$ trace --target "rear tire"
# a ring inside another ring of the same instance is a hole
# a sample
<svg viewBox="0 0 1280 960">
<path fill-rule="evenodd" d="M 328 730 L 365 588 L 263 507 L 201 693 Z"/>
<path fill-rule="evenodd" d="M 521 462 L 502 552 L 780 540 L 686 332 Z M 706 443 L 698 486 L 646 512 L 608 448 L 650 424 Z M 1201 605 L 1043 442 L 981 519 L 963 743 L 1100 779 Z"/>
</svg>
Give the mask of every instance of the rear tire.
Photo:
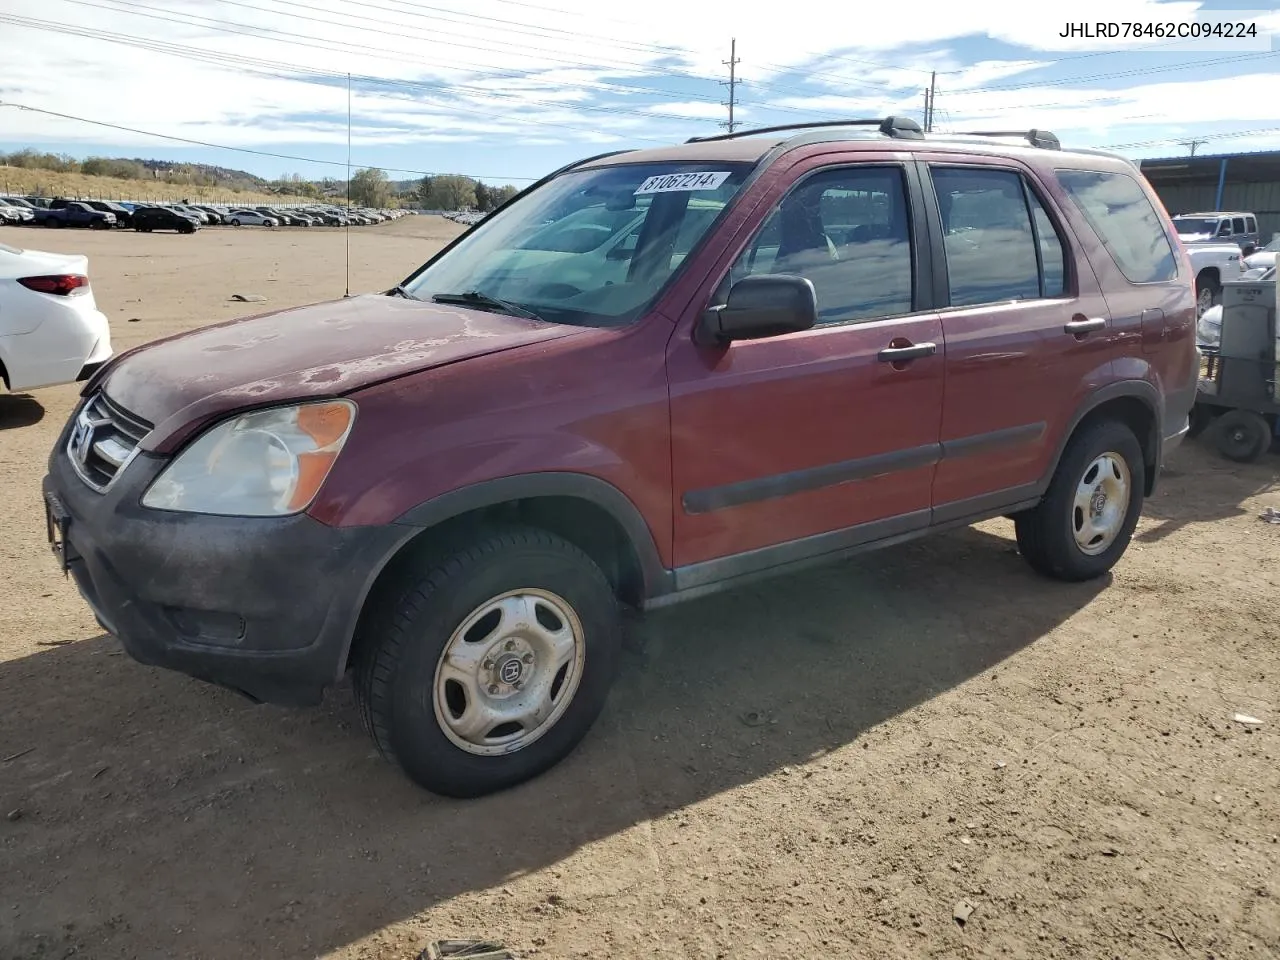
<svg viewBox="0 0 1280 960">
<path fill-rule="evenodd" d="M 1019 550 L 1030 566 L 1043 576 L 1070 582 L 1091 580 L 1108 572 L 1125 552 L 1142 509 L 1145 486 L 1145 466 L 1140 445 L 1130 428 L 1117 421 L 1099 421 L 1071 437 L 1042 503 L 1014 519 Z"/>
<path fill-rule="evenodd" d="M 353 659 L 354 689 L 364 724 L 383 756 L 397 763 L 412 780 L 432 792 L 453 797 L 476 797 L 514 786 L 552 768 L 575 748 L 600 714 L 617 669 L 621 638 L 620 613 L 613 590 L 599 567 L 577 547 L 547 532 L 527 527 L 511 527 L 479 534 L 469 545 L 457 546 L 419 564 L 358 633 Z"/>
<path fill-rule="evenodd" d="M 1272 440 L 1272 428 L 1266 419 L 1256 412 L 1236 408 L 1225 413 L 1214 423 L 1213 441 L 1222 456 L 1235 462 L 1248 463 L 1257 462 L 1270 447 Z"/>
</svg>

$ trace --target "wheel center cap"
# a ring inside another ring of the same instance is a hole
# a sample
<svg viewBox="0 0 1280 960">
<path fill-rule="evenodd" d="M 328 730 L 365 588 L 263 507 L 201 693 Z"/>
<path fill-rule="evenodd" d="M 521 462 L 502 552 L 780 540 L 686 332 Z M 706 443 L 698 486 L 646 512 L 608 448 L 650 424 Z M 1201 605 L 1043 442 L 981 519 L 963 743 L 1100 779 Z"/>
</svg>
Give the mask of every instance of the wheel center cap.
<svg viewBox="0 0 1280 960">
<path fill-rule="evenodd" d="M 1091 510 L 1095 517 L 1099 515 L 1104 511 L 1107 500 L 1107 495 L 1100 489 L 1095 491 L 1091 499 Z"/>
<path fill-rule="evenodd" d="M 508 656 L 501 659 L 497 665 L 497 674 L 502 683 L 509 685 L 513 685 L 521 680 L 524 672 L 524 665 L 519 657 Z"/>
</svg>

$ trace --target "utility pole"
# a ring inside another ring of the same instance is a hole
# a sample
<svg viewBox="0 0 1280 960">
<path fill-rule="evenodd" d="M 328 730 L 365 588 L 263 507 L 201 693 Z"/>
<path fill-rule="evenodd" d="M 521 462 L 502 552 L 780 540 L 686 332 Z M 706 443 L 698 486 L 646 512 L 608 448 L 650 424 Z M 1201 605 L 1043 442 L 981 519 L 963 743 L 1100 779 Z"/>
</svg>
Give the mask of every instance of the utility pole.
<svg viewBox="0 0 1280 960">
<path fill-rule="evenodd" d="M 933 128 L 936 99 L 936 71 L 931 73 L 931 80 L 929 88 L 926 94 L 925 131 L 932 132 Z"/>
<path fill-rule="evenodd" d="M 1190 156 L 1195 156 L 1197 147 L 1208 142 L 1206 139 L 1193 139 L 1188 141 L 1180 141 L 1180 144 L 1189 148 Z"/>
<path fill-rule="evenodd" d="M 729 81 L 721 81 L 721 85 L 727 86 L 729 91 L 729 100 L 723 104 L 728 107 L 728 122 L 719 125 L 725 127 L 729 133 L 733 133 L 737 124 L 734 118 L 736 102 L 736 65 L 741 61 L 736 56 L 736 37 L 731 42 L 731 55 L 729 60 L 721 62 L 729 67 Z"/>
<path fill-rule="evenodd" d="M 931 90 L 926 87 L 923 94 L 924 98 L 924 105 L 922 121 L 923 128 L 927 131 L 929 127 L 930 101 Z"/>
</svg>

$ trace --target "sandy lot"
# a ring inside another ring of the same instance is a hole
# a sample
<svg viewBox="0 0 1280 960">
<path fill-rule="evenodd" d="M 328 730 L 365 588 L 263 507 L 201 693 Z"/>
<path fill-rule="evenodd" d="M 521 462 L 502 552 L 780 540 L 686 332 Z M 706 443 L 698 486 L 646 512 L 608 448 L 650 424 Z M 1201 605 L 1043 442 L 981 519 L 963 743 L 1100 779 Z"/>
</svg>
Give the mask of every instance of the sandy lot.
<svg viewBox="0 0 1280 960">
<path fill-rule="evenodd" d="M 670 610 L 637 627 L 626 669 L 602 720 L 575 756 L 535 783 L 479 802 L 444 801 L 417 790 L 374 756 L 344 689 L 313 712 L 253 706 L 233 694 L 135 664 L 102 634 L 46 549 L 38 487 L 48 449 L 74 403 L 75 389 L 0 399 L 0 774 L 0 825 L 0 958 L 309 958 L 409 960 L 438 937 L 493 937 L 543 958 L 1247 958 L 1280 956 L 1280 528 L 1256 519 L 1264 506 L 1280 506 L 1276 456 L 1250 468 L 1230 464 L 1196 443 L 1176 453 L 1127 557 L 1107 581 L 1070 587 L 1037 579 L 1018 558 L 1004 520 Z M 342 295 L 344 242 L 340 231 L 205 231 L 194 237 L 7 230 L 4 242 L 89 253 L 94 284 L 120 349 L 189 326 L 257 310 L 226 298 L 237 292 L 267 295 L 271 307 Z M 392 286 L 457 228 L 441 220 L 412 218 L 351 233 L 352 290 Z M 1255 732 L 1231 719 L 1239 711 L 1265 721 Z M 974 908 L 963 927 L 952 916 L 960 900 Z"/>
</svg>

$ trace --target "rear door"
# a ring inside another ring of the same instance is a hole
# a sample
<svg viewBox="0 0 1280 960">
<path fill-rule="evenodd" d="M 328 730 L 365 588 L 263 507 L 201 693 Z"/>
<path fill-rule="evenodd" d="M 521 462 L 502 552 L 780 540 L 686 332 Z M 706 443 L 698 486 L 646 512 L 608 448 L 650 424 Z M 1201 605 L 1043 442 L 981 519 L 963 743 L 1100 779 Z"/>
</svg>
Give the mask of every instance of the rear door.
<svg viewBox="0 0 1280 960">
<path fill-rule="evenodd" d="M 947 522 L 1016 504 L 1033 497 L 1073 413 L 1091 387 L 1104 382 L 1112 353 L 1110 316 L 1090 265 L 1050 194 L 1029 169 L 1015 163 L 935 156 L 922 158 L 935 240 L 935 269 L 946 350 L 946 382 L 940 437 L 942 453 L 933 488 L 934 522 Z"/>
<path fill-rule="evenodd" d="M 674 542 L 680 587 L 689 587 L 924 527 L 928 520 L 943 390 L 944 352 L 940 325 L 914 242 L 928 235 L 916 176 L 910 160 L 861 153 L 836 166 L 830 157 L 805 160 L 765 196 L 751 222 L 730 241 L 738 247 L 683 316 L 668 353 L 675 495 Z M 817 292 L 820 323 L 811 330 L 713 348 L 693 344 L 692 325 L 707 306 L 722 303 L 732 282 L 752 274 L 788 274 L 808 277 Z"/>
</svg>

